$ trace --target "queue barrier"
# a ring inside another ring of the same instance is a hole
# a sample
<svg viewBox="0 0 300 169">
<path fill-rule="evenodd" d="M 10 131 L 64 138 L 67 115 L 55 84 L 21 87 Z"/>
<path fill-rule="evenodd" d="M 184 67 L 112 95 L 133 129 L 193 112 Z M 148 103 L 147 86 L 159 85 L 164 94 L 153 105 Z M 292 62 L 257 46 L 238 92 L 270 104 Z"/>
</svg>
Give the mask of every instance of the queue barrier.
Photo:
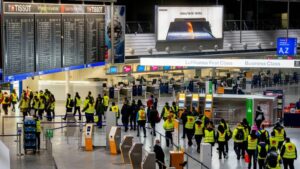
<svg viewBox="0 0 300 169">
<path fill-rule="evenodd" d="M 141 164 L 141 168 L 144 169 L 155 169 L 156 167 L 156 162 L 155 164 L 156 160 L 156 157 L 154 152 L 148 152 L 145 156 Z"/>
<path fill-rule="evenodd" d="M 133 136 L 126 135 L 128 136 L 124 136 L 122 141 L 120 145 L 121 156 L 124 163 L 126 164 L 130 164 L 129 150 L 130 150 L 133 144 Z"/>
<path fill-rule="evenodd" d="M 132 167 L 132 169 L 139 169 L 141 168 L 143 149 L 143 144 L 141 143 L 134 143 L 130 150 L 129 149 L 129 154 L 130 160 Z"/>
</svg>

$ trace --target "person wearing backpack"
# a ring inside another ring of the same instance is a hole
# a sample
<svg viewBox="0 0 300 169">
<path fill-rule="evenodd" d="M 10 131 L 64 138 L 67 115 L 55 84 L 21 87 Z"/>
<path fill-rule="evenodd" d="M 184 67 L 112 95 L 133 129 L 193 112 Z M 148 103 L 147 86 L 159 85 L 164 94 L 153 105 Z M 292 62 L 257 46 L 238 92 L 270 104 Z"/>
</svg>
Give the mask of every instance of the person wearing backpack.
<svg viewBox="0 0 300 169">
<path fill-rule="evenodd" d="M 204 131 L 204 143 L 208 143 L 211 144 L 211 153 L 212 151 L 212 147 L 214 146 L 215 142 L 215 133 L 213 125 L 212 121 L 211 123 L 210 121 L 207 125 L 205 130 Z"/>
<path fill-rule="evenodd" d="M 266 169 L 281 169 L 281 168 L 280 164 L 282 163 L 280 155 L 277 153 L 277 149 L 275 147 L 271 147 L 269 153 L 268 153 L 265 161 L 265 165 Z"/>
<path fill-rule="evenodd" d="M 192 146 L 193 145 L 192 140 L 192 139 L 194 135 L 194 131 L 193 129 L 195 121 L 196 120 L 194 115 L 190 112 L 188 112 L 187 117 L 187 121 L 184 127 L 185 127 L 185 129 L 188 141 L 188 146 Z"/>
<path fill-rule="evenodd" d="M 112 107 L 111 105 L 110 111 L 115 114 L 116 124 L 117 125 L 118 125 L 118 121 L 120 117 L 120 115 L 119 106 L 114 103 L 116 102 L 112 102 Z"/>
<path fill-rule="evenodd" d="M 242 158 L 246 157 L 245 156 L 245 153 L 247 149 L 247 141 L 249 134 L 250 136 L 251 128 L 246 118 L 245 117 L 242 121 L 242 123 L 241 123 L 244 128 L 245 132 L 244 140 L 243 143 L 242 154 Z"/>
<path fill-rule="evenodd" d="M 278 149 L 280 150 L 282 146 L 284 141 L 286 138 L 286 133 L 284 129 L 284 126 L 283 128 L 279 122 L 278 122 L 273 129 L 273 130 L 275 134 L 276 139 L 277 137 L 278 143 Z"/>
<path fill-rule="evenodd" d="M 244 146 L 244 142 L 243 144 L 246 134 L 245 130 L 241 123 L 238 123 L 236 128 L 234 129 L 233 134 L 234 146 L 234 150 L 237 156 L 237 160 L 240 160 L 240 158 L 242 154 L 242 150 Z"/>
<path fill-rule="evenodd" d="M 251 131 L 251 134 L 248 136 L 247 141 L 247 152 L 249 156 L 250 161 L 248 165 L 248 169 L 251 169 L 252 161 L 253 158 L 253 163 L 254 169 L 256 169 L 256 152 L 258 140 L 256 134 L 256 132 L 255 131 Z"/>
<path fill-rule="evenodd" d="M 225 157 L 223 158 L 227 158 L 227 154 L 224 149 L 226 140 L 226 132 L 223 126 L 221 125 L 219 125 L 218 128 L 218 130 L 216 134 L 216 138 L 218 145 L 219 159 L 222 159 L 222 155 Z"/>
<path fill-rule="evenodd" d="M 259 169 L 265 169 L 265 162 L 268 152 L 270 148 L 268 147 L 270 147 L 267 143 L 262 141 L 263 142 L 259 142 L 259 144 L 257 146 L 257 154 Z"/>
<path fill-rule="evenodd" d="M 200 146 L 204 132 L 204 125 L 201 120 L 197 120 L 194 125 L 194 137 L 196 141 L 197 147 L 197 152 L 200 153 Z"/>
<path fill-rule="evenodd" d="M 285 144 L 283 145 L 281 149 L 280 154 L 283 160 L 284 168 L 285 169 L 294 169 L 294 160 L 298 159 L 297 158 L 297 149 L 295 145 L 295 144 L 290 141 L 290 138 L 287 137 L 285 140 Z"/>
<path fill-rule="evenodd" d="M 227 122 L 223 119 L 221 119 L 220 124 L 221 125 L 222 125 L 226 132 L 225 148 L 225 151 L 228 155 L 228 150 L 229 150 L 228 146 L 228 142 L 231 138 L 232 136 L 232 132 L 229 127 L 228 123 L 225 123 Z"/>
<path fill-rule="evenodd" d="M 261 141 L 267 142 L 265 143 L 269 143 L 269 133 L 266 129 L 265 131 L 265 126 L 263 125 L 261 125 L 261 129 L 260 129 L 257 131 L 259 139 L 259 143 Z"/>
<path fill-rule="evenodd" d="M 162 110 L 161 117 L 162 119 L 167 120 L 168 117 L 170 112 L 170 107 L 168 102 L 166 102 L 165 105 Z"/>
</svg>

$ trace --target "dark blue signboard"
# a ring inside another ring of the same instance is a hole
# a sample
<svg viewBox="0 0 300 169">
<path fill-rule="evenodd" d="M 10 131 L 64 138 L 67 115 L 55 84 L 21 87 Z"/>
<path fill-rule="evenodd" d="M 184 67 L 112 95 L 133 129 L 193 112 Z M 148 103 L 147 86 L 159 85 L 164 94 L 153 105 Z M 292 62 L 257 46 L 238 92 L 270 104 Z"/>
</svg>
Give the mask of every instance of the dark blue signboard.
<svg viewBox="0 0 300 169">
<path fill-rule="evenodd" d="M 280 56 L 293 56 L 297 55 L 297 38 L 285 38 L 279 37 L 281 38 L 277 38 L 277 55 Z"/>
</svg>

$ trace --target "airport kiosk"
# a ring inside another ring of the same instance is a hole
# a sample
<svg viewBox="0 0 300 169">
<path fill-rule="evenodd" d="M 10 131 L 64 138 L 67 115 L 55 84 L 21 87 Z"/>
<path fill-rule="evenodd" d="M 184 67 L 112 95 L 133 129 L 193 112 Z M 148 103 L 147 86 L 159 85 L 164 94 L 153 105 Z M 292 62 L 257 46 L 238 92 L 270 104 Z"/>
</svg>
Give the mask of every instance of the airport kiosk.
<svg viewBox="0 0 300 169">
<path fill-rule="evenodd" d="M 122 141 L 120 145 L 121 155 L 122 158 L 124 163 L 126 164 L 130 164 L 129 151 L 131 149 L 133 142 L 133 136 L 132 136 L 126 135 L 128 136 L 124 136 Z"/>
<path fill-rule="evenodd" d="M 178 96 L 178 102 L 177 100 L 179 109 L 178 114 L 178 118 L 180 118 L 182 113 L 183 113 L 185 107 L 186 101 L 186 94 L 184 93 L 179 93 Z"/>
<path fill-rule="evenodd" d="M 132 169 L 141 169 L 142 158 L 142 154 L 143 150 L 142 151 L 143 145 L 142 143 L 134 143 L 130 150 L 129 149 L 129 154 L 130 160 L 132 167 Z"/>
<path fill-rule="evenodd" d="M 211 94 L 206 94 L 205 97 L 205 102 L 204 111 L 204 115 L 210 119 L 212 118 L 213 106 L 213 95 Z"/>
<path fill-rule="evenodd" d="M 182 151 L 170 151 L 170 167 L 175 167 L 177 169 L 183 169 L 183 166 L 181 165 L 184 161 L 184 152 Z"/>
<path fill-rule="evenodd" d="M 192 98 L 191 109 L 191 111 L 194 106 L 196 110 L 199 114 L 199 109 L 200 111 L 199 106 L 199 94 L 192 94 Z"/>
<path fill-rule="evenodd" d="M 92 151 L 93 149 L 93 124 L 91 123 L 87 123 L 85 129 L 85 150 L 88 151 Z"/>
<path fill-rule="evenodd" d="M 114 155 L 119 154 L 120 152 L 120 147 L 119 147 L 121 140 L 121 129 L 120 127 L 112 126 L 109 134 L 109 139 L 110 153 Z"/>
</svg>

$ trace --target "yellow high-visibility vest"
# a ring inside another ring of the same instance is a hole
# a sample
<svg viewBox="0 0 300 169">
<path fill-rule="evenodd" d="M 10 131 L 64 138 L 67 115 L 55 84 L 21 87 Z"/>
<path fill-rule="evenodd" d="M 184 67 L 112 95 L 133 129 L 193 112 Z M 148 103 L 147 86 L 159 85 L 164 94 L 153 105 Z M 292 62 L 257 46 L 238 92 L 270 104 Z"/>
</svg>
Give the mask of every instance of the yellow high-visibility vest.
<svg viewBox="0 0 300 169">
<path fill-rule="evenodd" d="M 205 132 L 204 144 L 205 143 L 214 143 L 215 142 L 214 135 L 214 131 L 212 130 L 210 131 L 206 129 L 204 132 Z"/>
<path fill-rule="evenodd" d="M 104 106 L 108 106 L 109 102 L 109 97 L 108 96 L 104 96 L 103 98 L 103 102 Z"/>
<path fill-rule="evenodd" d="M 248 139 L 248 147 L 247 145 L 248 150 L 256 150 L 258 140 L 256 139 L 258 138 L 253 139 L 249 134 Z"/>
<path fill-rule="evenodd" d="M 146 120 L 146 114 L 144 110 L 139 110 L 138 113 L 138 121 L 142 121 Z"/>
<path fill-rule="evenodd" d="M 218 142 L 225 142 L 225 140 L 226 132 L 222 133 L 218 131 Z"/>
<path fill-rule="evenodd" d="M 164 122 L 163 127 L 165 130 L 166 131 L 174 131 L 174 121 L 172 118 L 171 122 L 168 120 L 167 120 Z"/>
<path fill-rule="evenodd" d="M 204 124 L 198 125 L 199 124 L 195 124 L 195 131 L 194 135 L 203 135 L 203 132 Z"/>
<path fill-rule="evenodd" d="M 193 128 L 195 121 L 195 117 L 190 115 L 187 116 L 187 121 L 185 125 L 185 128 L 188 129 L 193 129 Z"/>
<path fill-rule="evenodd" d="M 294 144 L 290 142 L 286 143 L 283 145 L 285 147 L 285 151 L 283 155 L 283 158 L 288 159 L 295 159 L 296 157 L 296 148 L 295 144 Z"/>
</svg>

